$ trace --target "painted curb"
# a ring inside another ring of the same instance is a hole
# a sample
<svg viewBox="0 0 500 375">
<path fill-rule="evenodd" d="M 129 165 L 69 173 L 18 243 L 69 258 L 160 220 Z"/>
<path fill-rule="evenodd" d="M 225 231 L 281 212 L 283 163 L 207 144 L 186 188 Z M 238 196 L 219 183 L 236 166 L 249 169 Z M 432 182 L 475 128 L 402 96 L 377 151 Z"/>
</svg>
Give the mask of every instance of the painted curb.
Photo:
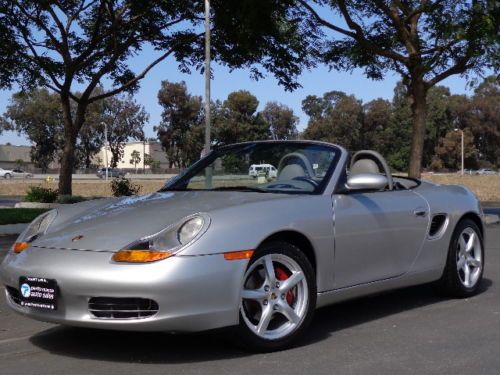
<svg viewBox="0 0 500 375">
<path fill-rule="evenodd" d="M 50 209 L 58 207 L 62 205 L 58 203 L 48 203 L 30 202 L 19 202 L 15 204 L 15 208 L 45 208 Z"/>
<path fill-rule="evenodd" d="M 0 225 L 0 235 L 12 235 L 19 234 L 30 224 L 28 223 L 21 223 L 17 224 L 14 224 Z"/>
</svg>

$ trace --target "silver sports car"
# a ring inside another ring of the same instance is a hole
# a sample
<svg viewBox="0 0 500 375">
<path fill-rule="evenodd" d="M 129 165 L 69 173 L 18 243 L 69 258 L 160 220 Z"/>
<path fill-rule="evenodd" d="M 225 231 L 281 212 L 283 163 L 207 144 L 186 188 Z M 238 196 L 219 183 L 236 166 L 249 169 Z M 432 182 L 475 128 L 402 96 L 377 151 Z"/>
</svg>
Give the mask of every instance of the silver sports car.
<svg viewBox="0 0 500 375">
<path fill-rule="evenodd" d="M 469 297 L 478 291 L 484 268 L 483 215 L 477 198 L 465 187 L 437 185 L 409 178 L 392 175 L 386 162 L 377 152 L 364 150 L 351 154 L 341 147 L 326 143 L 307 141 L 264 141 L 236 144 L 218 148 L 170 181 L 158 192 L 141 196 L 94 200 L 62 207 L 41 215 L 21 234 L 1 265 L 0 280 L 5 285 L 9 307 L 17 312 L 35 319 L 68 325 L 121 330 L 191 332 L 234 326 L 238 340 L 257 350 L 277 350 L 288 346 L 306 331 L 316 308 L 340 301 L 386 290 L 434 281 L 439 290 L 456 297 Z M 250 165 L 267 164 L 275 167 L 278 173 L 249 176 Z"/>
</svg>

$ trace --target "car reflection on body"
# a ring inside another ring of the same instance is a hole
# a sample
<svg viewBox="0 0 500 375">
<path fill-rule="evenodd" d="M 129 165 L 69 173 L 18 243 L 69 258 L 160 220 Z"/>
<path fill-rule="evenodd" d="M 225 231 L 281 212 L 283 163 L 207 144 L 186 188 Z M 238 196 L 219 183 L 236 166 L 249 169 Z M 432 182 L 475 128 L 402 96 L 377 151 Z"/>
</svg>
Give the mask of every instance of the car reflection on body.
<svg viewBox="0 0 500 375">
<path fill-rule="evenodd" d="M 192 332 L 232 326 L 238 333 L 235 337 L 255 350 L 270 351 L 287 347 L 305 333 L 316 308 L 351 298 L 421 283 L 435 282 L 441 290 L 454 297 L 469 297 L 477 292 L 484 270 L 484 254 L 482 212 L 475 196 L 464 187 L 437 185 L 415 179 L 392 176 L 385 160 L 375 151 L 360 151 L 351 155 L 340 146 L 312 141 L 264 141 L 238 144 L 218 148 L 170 181 L 158 192 L 141 196 L 88 201 L 51 211 L 38 217 L 19 237 L 1 265 L 0 279 L 6 287 L 8 304 L 13 310 L 35 319 L 69 325 L 121 330 Z M 263 163 L 277 166 L 277 178 L 260 181 L 248 175 L 250 165 Z"/>
</svg>

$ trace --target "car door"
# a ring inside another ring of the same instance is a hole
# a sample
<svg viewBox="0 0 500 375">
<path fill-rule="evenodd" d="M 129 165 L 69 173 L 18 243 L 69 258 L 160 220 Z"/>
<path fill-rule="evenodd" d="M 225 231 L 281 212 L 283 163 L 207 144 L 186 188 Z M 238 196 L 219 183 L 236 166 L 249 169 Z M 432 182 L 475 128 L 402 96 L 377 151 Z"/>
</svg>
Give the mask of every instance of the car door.
<svg viewBox="0 0 500 375">
<path fill-rule="evenodd" d="M 395 277 L 407 273 L 420 250 L 427 231 L 429 215 L 427 202 L 420 196 L 410 190 L 393 190 L 391 191 L 363 192 L 350 192 L 346 194 L 337 194 L 333 196 L 335 243 L 335 263 L 334 270 L 335 288 L 342 288 Z"/>
</svg>

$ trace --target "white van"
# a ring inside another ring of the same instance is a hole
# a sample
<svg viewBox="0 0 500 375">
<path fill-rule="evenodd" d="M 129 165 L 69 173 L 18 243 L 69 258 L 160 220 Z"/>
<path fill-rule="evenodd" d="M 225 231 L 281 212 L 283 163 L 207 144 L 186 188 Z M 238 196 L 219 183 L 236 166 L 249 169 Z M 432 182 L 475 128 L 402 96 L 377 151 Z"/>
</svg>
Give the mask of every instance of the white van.
<svg viewBox="0 0 500 375">
<path fill-rule="evenodd" d="M 273 165 L 269 164 L 252 164 L 249 169 L 249 176 L 256 178 L 259 174 L 263 174 L 269 178 L 276 178 L 277 176 L 277 170 Z"/>
</svg>

